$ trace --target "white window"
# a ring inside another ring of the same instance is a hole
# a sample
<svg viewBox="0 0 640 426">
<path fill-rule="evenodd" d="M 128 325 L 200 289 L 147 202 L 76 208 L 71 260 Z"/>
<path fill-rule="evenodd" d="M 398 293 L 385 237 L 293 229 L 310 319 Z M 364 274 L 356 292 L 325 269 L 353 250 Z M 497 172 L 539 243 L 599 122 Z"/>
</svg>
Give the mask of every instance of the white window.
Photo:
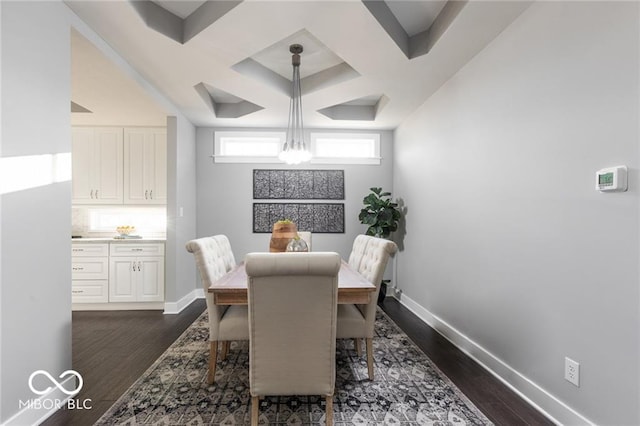
<svg viewBox="0 0 640 426">
<path fill-rule="evenodd" d="M 225 163 L 279 163 L 278 155 L 283 145 L 285 138 L 285 132 L 256 132 L 224 131 L 222 132 L 215 132 L 214 143 L 214 162 Z"/>
<path fill-rule="evenodd" d="M 380 135 L 374 133 L 370 134 L 356 133 L 311 133 L 311 137 L 312 163 L 329 164 L 366 164 L 379 165 L 381 160 L 380 153 Z"/>
</svg>

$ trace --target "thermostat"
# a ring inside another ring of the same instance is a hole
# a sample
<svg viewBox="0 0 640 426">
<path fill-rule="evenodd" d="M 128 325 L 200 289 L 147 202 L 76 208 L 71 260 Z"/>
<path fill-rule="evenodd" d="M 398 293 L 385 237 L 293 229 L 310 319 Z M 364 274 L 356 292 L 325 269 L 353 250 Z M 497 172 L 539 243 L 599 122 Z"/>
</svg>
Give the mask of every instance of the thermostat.
<svg viewBox="0 0 640 426">
<path fill-rule="evenodd" d="M 617 166 L 615 167 L 607 168 L 597 171 L 595 189 L 604 192 L 622 192 L 627 191 L 627 166 Z"/>
</svg>

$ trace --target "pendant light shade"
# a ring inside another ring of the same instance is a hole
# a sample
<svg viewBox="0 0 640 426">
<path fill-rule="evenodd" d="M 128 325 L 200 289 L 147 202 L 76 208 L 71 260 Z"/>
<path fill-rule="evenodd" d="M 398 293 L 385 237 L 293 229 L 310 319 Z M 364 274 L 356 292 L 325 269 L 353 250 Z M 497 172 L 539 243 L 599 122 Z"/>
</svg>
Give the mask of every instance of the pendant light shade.
<svg viewBox="0 0 640 426">
<path fill-rule="evenodd" d="M 289 49 L 292 54 L 292 63 L 293 69 L 292 88 L 286 137 L 282 150 L 279 155 L 280 160 L 288 164 L 298 164 L 311 160 L 311 154 L 304 140 L 304 130 L 302 112 L 301 92 L 300 73 L 299 69 L 300 65 L 300 54 L 303 50 L 302 46 L 298 44 L 292 44 Z"/>
</svg>

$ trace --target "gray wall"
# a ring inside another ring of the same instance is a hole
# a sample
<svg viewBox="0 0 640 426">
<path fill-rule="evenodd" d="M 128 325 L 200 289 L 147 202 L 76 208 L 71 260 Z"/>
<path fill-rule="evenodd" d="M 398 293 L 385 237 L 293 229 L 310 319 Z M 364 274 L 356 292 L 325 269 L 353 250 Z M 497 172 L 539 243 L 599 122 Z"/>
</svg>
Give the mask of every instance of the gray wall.
<svg viewBox="0 0 640 426">
<path fill-rule="evenodd" d="M 166 294 L 165 298 L 167 302 L 178 302 L 195 289 L 196 275 L 193 265 L 193 256 L 185 250 L 185 243 L 196 237 L 196 171 L 194 166 L 196 162 L 195 137 L 195 128 L 189 121 L 182 117 L 173 116 L 168 118 L 167 124 L 168 144 L 168 193 L 167 214 L 168 224 L 167 228 L 166 259 Z"/>
<path fill-rule="evenodd" d="M 213 163 L 211 156 L 214 148 L 214 128 L 197 128 L 197 233 L 199 237 L 225 233 L 229 237 L 237 261 L 242 261 L 247 253 L 254 251 L 268 251 L 269 247 L 270 234 L 252 234 L 253 176 L 253 169 L 343 169 L 345 173 L 345 234 L 314 234 L 312 238 L 312 250 L 317 251 L 338 251 L 345 259 L 349 255 L 354 238 L 367 229 L 359 222 L 357 217 L 362 206 L 362 200 L 368 193 L 370 187 L 380 186 L 387 190 L 391 190 L 392 180 L 392 144 L 391 131 L 381 131 L 381 151 L 383 159 L 381 165 L 313 165 L 287 166 L 283 164 L 235 164 Z M 239 130 L 237 129 L 218 129 L 222 130 Z M 255 200 L 262 203 L 266 200 Z"/>
<path fill-rule="evenodd" d="M 405 246 L 398 259 L 398 280 L 403 293 L 402 300 L 488 366 L 564 424 L 585 424 L 571 409 L 599 425 L 640 425 L 639 404 L 639 226 L 638 187 L 639 11 L 637 2 L 536 2 L 395 131 L 394 189 L 407 205 Z M 604 194 L 593 190 L 596 169 L 623 164 L 630 168 L 629 192 Z M 580 363 L 581 384 L 579 389 L 563 379 L 565 355 Z"/>
<path fill-rule="evenodd" d="M 4 422 L 19 410 L 19 399 L 25 400 L 37 397 L 28 389 L 28 378 L 32 372 L 42 369 L 56 376 L 71 367 L 71 299 L 70 242 L 71 182 L 67 181 L 4 194 L 1 200 L 0 245 L 2 249 L 0 261 L 0 363 L 0 422 Z M 70 152 L 70 51 L 69 28 L 65 5 L 57 2 L 1 2 L 1 85 L 2 90 L 1 145 L 2 157 L 17 157 Z"/>
</svg>

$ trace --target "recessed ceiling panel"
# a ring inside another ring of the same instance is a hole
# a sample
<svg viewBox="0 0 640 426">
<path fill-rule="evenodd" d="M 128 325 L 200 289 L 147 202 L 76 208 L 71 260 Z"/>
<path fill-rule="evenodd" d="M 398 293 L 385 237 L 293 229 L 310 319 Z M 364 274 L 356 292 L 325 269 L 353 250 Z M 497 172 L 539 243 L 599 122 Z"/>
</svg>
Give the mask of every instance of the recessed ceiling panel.
<svg viewBox="0 0 640 426">
<path fill-rule="evenodd" d="M 386 97 L 382 95 L 374 95 L 356 99 L 346 102 L 318 110 L 319 113 L 333 120 L 368 121 L 374 121 L 378 112 L 384 103 L 385 103 Z"/>
<path fill-rule="evenodd" d="M 227 92 L 204 83 L 200 83 L 193 87 L 217 118 L 238 118 L 263 109 L 264 108 Z"/>
<path fill-rule="evenodd" d="M 265 67 L 282 76 L 290 80 L 292 77 L 292 55 L 289 49 L 290 45 L 295 44 L 302 44 L 304 51 L 300 54 L 301 58 L 300 72 L 301 78 L 314 74 L 342 63 L 342 59 L 335 54 L 320 42 L 319 40 L 306 30 L 302 30 L 286 38 L 251 56 L 251 58 Z"/>
<path fill-rule="evenodd" d="M 187 0 L 152 0 L 153 2 L 177 16 L 183 19 L 187 18 L 189 16 L 203 4 L 207 1 L 199 0 L 195 1 Z"/>
<path fill-rule="evenodd" d="M 397 0 L 387 0 L 386 2 L 389 8 L 409 37 L 413 36 L 429 29 L 447 2 L 446 0 L 415 1 Z"/>
<path fill-rule="evenodd" d="M 255 79 L 287 95 L 291 94 L 292 64 L 292 54 L 288 48 L 293 44 L 301 44 L 303 48 L 300 67 L 301 82 L 303 95 L 323 89 L 360 76 L 357 72 L 348 64 L 324 45 L 307 30 L 301 30 L 279 41 L 232 66 L 234 70 L 244 75 Z"/>
</svg>

